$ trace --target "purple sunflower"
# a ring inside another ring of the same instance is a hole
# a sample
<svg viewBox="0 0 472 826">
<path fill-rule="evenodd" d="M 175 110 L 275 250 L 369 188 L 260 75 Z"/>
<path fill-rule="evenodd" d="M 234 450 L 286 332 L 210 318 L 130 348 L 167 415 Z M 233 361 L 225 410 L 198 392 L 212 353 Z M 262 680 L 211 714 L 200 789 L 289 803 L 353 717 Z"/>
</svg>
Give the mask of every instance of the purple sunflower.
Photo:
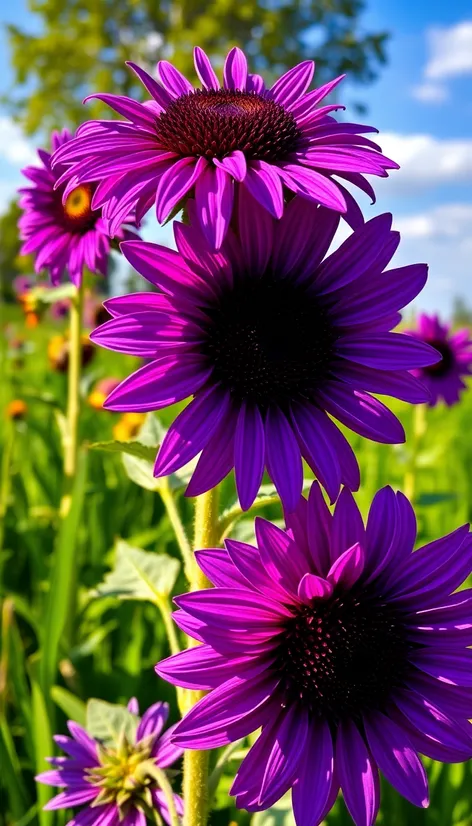
<svg viewBox="0 0 472 826">
<path fill-rule="evenodd" d="M 171 823 L 166 799 L 152 771 L 154 765 L 165 770 L 181 757 L 182 749 L 171 742 L 174 725 L 161 735 L 169 711 L 167 703 L 158 702 L 149 708 L 138 723 L 135 737 L 132 741 L 124 735 L 114 745 L 105 745 L 92 737 L 77 723 L 69 721 L 68 726 L 71 737 L 58 735 L 53 738 L 67 756 L 47 758 L 54 768 L 37 776 L 39 782 L 64 789 L 45 805 L 46 810 L 82 808 L 69 822 L 71 826 L 146 826 L 147 820 L 146 815 L 155 809 L 167 824 Z M 173 795 L 177 814 L 183 815 L 183 804 L 179 795 Z M 137 701 L 132 699 L 128 707 L 133 713 L 138 713 Z"/>
<path fill-rule="evenodd" d="M 33 183 L 32 187 L 21 188 L 19 205 L 24 210 L 18 224 L 23 244 L 21 254 L 35 254 L 35 271 L 48 270 L 53 285 L 58 285 L 65 270 L 74 284 L 78 286 L 81 282 L 84 266 L 94 273 L 106 275 L 110 250 L 110 238 L 107 232 L 101 209 L 92 207 L 92 201 L 96 188 L 96 184 L 86 183 L 66 190 L 65 185 L 56 186 L 58 178 L 65 167 L 58 166 L 53 170 L 51 164 L 51 153 L 41 149 L 37 151 L 41 162 L 41 166 L 29 166 L 22 170 L 23 175 Z M 129 209 L 114 234 L 120 239 L 139 238 L 137 234 L 121 224 L 136 224 Z M 53 133 L 51 139 L 53 152 L 70 142 L 73 136 L 65 129 L 60 133 Z"/>
<path fill-rule="evenodd" d="M 437 315 L 431 316 L 420 314 L 416 329 L 408 331 L 411 336 L 432 346 L 440 353 L 441 359 L 438 363 L 415 370 L 414 373 L 430 391 L 429 406 L 436 406 L 442 397 L 447 406 L 451 406 L 459 401 L 461 391 L 467 388 L 463 378 L 472 374 L 472 338 L 469 330 L 465 328 L 452 333 L 451 325 L 441 323 Z"/>
<path fill-rule="evenodd" d="M 160 447 L 155 466 L 156 477 L 169 475 L 201 453 L 186 494 L 194 497 L 218 484 L 234 467 L 241 506 L 248 510 L 257 494 L 266 467 L 287 510 L 295 509 L 302 491 L 302 456 L 334 500 L 342 483 L 357 490 L 360 472 L 352 449 L 330 416 L 362 436 L 384 443 L 404 442 L 404 431 L 396 416 L 369 392 L 385 394 L 414 403 L 426 401 L 429 392 L 407 371 L 437 362 L 437 351 L 407 335 L 390 332 L 400 318 L 398 310 L 420 293 L 428 274 L 424 263 L 384 271 L 399 243 L 399 234 L 391 231 L 391 215 L 378 216 L 358 229 L 333 253 L 325 258 L 340 219 L 338 213 L 297 198 L 290 202 L 278 223 L 243 189 L 239 196 L 238 237 L 230 229 L 219 253 L 213 253 L 198 224 L 174 224 L 178 252 L 147 242 L 128 242 L 120 245 L 125 258 L 162 293 L 139 293 L 106 300 L 105 307 L 114 318 L 91 333 L 91 339 L 105 348 L 153 360 L 125 379 L 103 405 L 110 410 L 144 412 L 157 410 L 193 396 L 193 400 L 175 419 Z"/>
<path fill-rule="evenodd" d="M 307 94 L 314 72 L 314 62 L 305 61 L 284 74 L 267 90 L 261 76 L 249 73 L 245 54 L 238 48 L 231 49 L 225 61 L 222 86 L 205 54 L 198 46 L 194 53 L 196 71 L 203 87 L 197 89 L 168 61 L 159 61 L 157 68 L 158 82 L 134 63 L 128 63 L 152 98 L 142 103 L 126 97 L 108 94 L 92 94 L 124 117 L 125 121 L 89 121 L 79 128 L 76 139 L 55 154 L 54 163 L 71 165 L 61 179 L 73 186 L 93 181 L 100 182 L 93 200 L 94 208 L 103 207 L 112 235 L 129 209 L 135 207 L 139 220 L 156 202 L 158 222 L 162 222 L 183 204 L 186 197 L 194 193 L 198 218 L 212 248 L 220 247 L 231 220 L 235 182 L 248 191 L 276 218 L 282 217 L 286 192 L 298 194 L 346 215 L 351 224 L 361 221 L 359 207 L 342 183 L 356 185 L 374 199 L 374 191 L 363 175 L 368 174 L 384 177 L 399 165 L 381 155 L 379 146 L 363 135 L 378 130 L 361 124 L 336 122 L 331 113 L 345 107 L 335 104 L 319 107 L 320 102 L 342 81 L 343 75 Z"/>
<path fill-rule="evenodd" d="M 344 488 L 332 516 L 315 482 L 309 496 L 287 520 L 286 531 L 258 517 L 255 524 L 257 547 L 229 539 L 225 549 L 199 550 L 196 561 L 216 587 L 176 598 L 175 622 L 201 645 L 162 661 L 156 668 L 160 676 L 179 686 L 210 691 L 177 725 L 171 741 L 186 749 L 213 749 L 245 737 L 262 726 L 261 734 L 242 762 L 230 791 L 239 807 L 255 812 L 270 807 L 291 788 L 296 826 L 316 826 L 326 817 L 340 790 L 356 826 L 372 826 L 379 808 L 379 771 L 411 804 L 428 806 L 428 782 L 418 753 L 445 762 L 465 761 L 472 757 L 472 649 L 472 589 L 454 593 L 472 571 L 472 539 L 467 525 L 413 552 L 417 526 L 413 509 L 404 495 L 387 487 L 376 493 L 365 527 L 351 493 Z"/>
</svg>

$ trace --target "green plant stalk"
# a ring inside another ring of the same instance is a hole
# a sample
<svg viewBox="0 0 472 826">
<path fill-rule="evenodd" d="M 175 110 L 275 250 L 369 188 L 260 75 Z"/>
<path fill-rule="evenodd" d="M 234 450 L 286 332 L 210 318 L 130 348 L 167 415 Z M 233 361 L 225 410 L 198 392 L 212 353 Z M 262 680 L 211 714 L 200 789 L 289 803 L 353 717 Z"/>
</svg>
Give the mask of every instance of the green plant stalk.
<svg viewBox="0 0 472 826">
<path fill-rule="evenodd" d="M 60 512 L 62 517 L 66 516 L 71 506 L 71 491 L 77 466 L 79 417 L 80 413 L 80 388 L 82 351 L 81 342 L 83 302 L 83 287 L 82 282 L 76 289 L 75 294 L 71 300 L 70 311 L 70 325 L 68 371 L 67 409 L 66 416 L 66 429 L 63 441 L 64 457 L 64 491 L 61 501 Z"/>
<path fill-rule="evenodd" d="M 411 448 L 410 458 L 404 479 L 404 493 L 408 500 L 413 503 L 416 495 L 417 469 L 417 460 L 423 438 L 427 428 L 426 415 L 426 404 L 415 405 L 413 413 L 413 431 L 410 444 Z"/>
<path fill-rule="evenodd" d="M 209 769 L 209 752 L 200 750 L 186 750 L 184 756 L 183 794 L 184 798 L 184 826 L 206 826 L 208 815 L 209 791 L 208 787 Z M 212 547 L 219 539 L 218 508 L 218 492 L 216 488 L 197 498 L 195 506 L 195 537 L 194 541 L 195 549 Z M 190 584 L 190 590 L 195 591 L 204 589 L 210 586 L 208 579 L 193 560 Z M 185 711 L 193 707 L 206 693 L 202 691 L 187 691 L 186 696 Z M 197 643 L 189 637 L 188 647 L 192 647 Z"/>
<path fill-rule="evenodd" d="M 156 765 L 152 766 L 152 774 L 155 778 L 165 797 L 169 813 L 170 821 L 171 826 L 180 826 L 179 818 L 176 809 L 174 796 L 171 784 L 170 783 L 165 772 Z"/>
<path fill-rule="evenodd" d="M 194 564 L 194 560 L 190 543 L 187 536 L 179 511 L 177 507 L 174 495 L 170 487 L 167 476 L 160 481 L 159 487 L 159 491 L 170 522 L 174 531 L 175 536 L 183 559 L 185 572 L 188 580 L 190 581 Z"/>
<path fill-rule="evenodd" d="M 11 486 L 11 468 L 13 456 L 15 429 L 14 421 L 6 421 L 4 446 L 2 460 L 0 486 L 0 595 L 3 590 L 3 558 L 5 527 L 5 523 Z"/>
</svg>

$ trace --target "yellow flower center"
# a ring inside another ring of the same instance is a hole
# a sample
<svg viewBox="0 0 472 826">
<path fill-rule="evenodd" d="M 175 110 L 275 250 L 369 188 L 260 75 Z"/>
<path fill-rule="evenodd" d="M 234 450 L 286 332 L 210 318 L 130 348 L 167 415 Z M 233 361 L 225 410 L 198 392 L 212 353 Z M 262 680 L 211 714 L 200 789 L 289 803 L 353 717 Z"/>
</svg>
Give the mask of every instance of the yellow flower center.
<svg viewBox="0 0 472 826">
<path fill-rule="evenodd" d="M 85 184 L 74 189 L 68 196 L 63 206 L 65 214 L 69 219 L 80 221 L 89 217 L 92 213 L 91 204 L 93 195 L 92 186 Z"/>
<path fill-rule="evenodd" d="M 157 782 L 153 773 L 154 761 L 151 755 L 151 751 L 154 738 L 150 737 L 133 746 L 123 735 L 116 748 L 100 746 L 99 751 L 100 766 L 87 770 L 90 782 L 99 787 L 100 791 L 92 806 L 97 806 L 113 803 L 117 806 L 122 817 L 131 807 L 152 810 L 152 801 L 151 790 L 157 787 Z"/>
</svg>

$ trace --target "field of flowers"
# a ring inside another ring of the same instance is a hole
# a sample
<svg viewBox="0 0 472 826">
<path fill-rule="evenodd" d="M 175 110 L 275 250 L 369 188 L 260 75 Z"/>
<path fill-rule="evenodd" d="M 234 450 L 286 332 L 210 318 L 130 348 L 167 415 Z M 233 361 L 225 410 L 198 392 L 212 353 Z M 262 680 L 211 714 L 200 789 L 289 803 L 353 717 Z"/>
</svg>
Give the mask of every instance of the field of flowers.
<svg viewBox="0 0 472 826">
<path fill-rule="evenodd" d="M 67 718 L 84 724 L 89 698 L 122 705 L 135 695 L 144 709 L 159 699 L 170 703 L 172 722 L 179 718 L 174 689 L 155 675 L 154 664 L 171 652 L 166 632 L 167 612 L 172 594 L 184 591 L 185 581 L 172 524 L 176 509 L 189 539 L 193 531 L 191 501 L 182 496 L 187 474 L 176 474 L 165 488 L 152 478 L 152 460 L 135 453 L 136 442 L 155 446 L 174 413 L 150 414 L 143 424 L 93 406 L 93 389 L 104 378 L 123 378 L 138 360 L 97 349 L 83 373 L 81 388 L 80 463 L 74 483 L 73 504 L 68 520 L 58 531 L 62 481 L 61 421 L 66 401 L 66 374 L 53 368 L 47 354 L 52 342 L 67 331 L 67 318 L 52 321 L 47 311 L 36 327 L 27 327 L 21 310 L 9 308 L 2 354 L 5 399 L 25 402 L 17 418 L 2 417 L 2 649 L 0 695 L 2 822 L 16 826 L 64 824 L 63 813 L 40 811 L 49 796 L 49 787 L 34 784 L 34 775 L 45 769 L 44 758 L 53 753 L 52 734 L 64 730 Z M 459 405 L 425 410 L 425 432 L 416 443 L 414 433 L 417 410 L 397 402 L 395 409 L 407 429 L 407 445 L 380 445 L 349 437 L 360 461 L 363 484 L 356 498 L 364 514 L 375 492 L 385 484 L 414 490 L 420 545 L 447 533 L 472 518 L 472 445 L 468 435 L 472 414 L 472 395 L 466 391 Z M 388 825 L 468 826 L 472 820 L 471 763 L 447 765 L 431 764 L 431 806 L 421 812 L 384 784 L 379 822 Z M 249 823 L 249 814 L 235 808 L 227 793 L 244 749 L 242 742 L 217 778 L 215 823 Z M 252 535 L 252 515 L 238 512 L 234 483 L 228 479 L 221 492 L 221 511 L 232 526 L 231 535 L 247 540 Z M 290 824 L 289 803 L 253 816 L 258 826 Z M 268 518 L 281 521 L 282 515 L 269 481 L 255 507 Z M 351 822 L 340 800 L 326 821 L 334 826 Z M 131 452 L 112 453 L 109 444 L 113 440 L 131 440 Z M 222 750 L 211 756 L 216 767 Z M 177 629 L 177 644 L 184 644 Z"/>
<path fill-rule="evenodd" d="M 37 165 L 22 170 L 30 185 L 19 190 L 21 250 L 49 280 L 16 279 L 17 304 L 5 308 L 2 320 L 1 529 L 0 787 L 3 797 L 1 816 L 7 826 L 181 826 L 243 826 L 437 825 L 470 826 L 472 819 L 471 591 L 467 587 L 471 572 L 472 446 L 467 432 L 472 415 L 470 335 L 423 314 L 408 322 L 400 315 L 427 283 L 426 264 L 388 267 L 401 240 L 388 213 L 368 219 L 345 183 L 373 195 L 370 178 L 385 177 L 398 166 L 368 137 L 374 128 L 333 118 L 339 104 L 323 104 L 342 76 L 309 91 L 314 63 L 303 60 L 268 87 L 236 46 L 227 53 L 220 80 L 204 51 L 194 50 L 197 89 L 169 61 L 159 61 L 156 78 L 130 62 L 150 98 L 143 103 L 122 95 L 94 94 L 125 119 L 84 122 L 75 133 L 54 132 Z M 100 300 L 97 290 L 119 241 L 121 253 L 147 284 L 146 290 Z M 155 202 L 159 223 L 174 218 L 175 250 L 139 240 L 141 220 Z M 334 239 L 342 221 L 349 233 L 338 247 Z"/>
</svg>

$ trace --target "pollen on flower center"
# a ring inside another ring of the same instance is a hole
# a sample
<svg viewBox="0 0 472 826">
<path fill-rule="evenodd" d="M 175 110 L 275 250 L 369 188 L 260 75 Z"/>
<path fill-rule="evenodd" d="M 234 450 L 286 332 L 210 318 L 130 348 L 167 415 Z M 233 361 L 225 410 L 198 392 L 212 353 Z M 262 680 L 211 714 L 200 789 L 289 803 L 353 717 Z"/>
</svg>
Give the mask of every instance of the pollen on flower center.
<svg viewBox="0 0 472 826">
<path fill-rule="evenodd" d="M 424 372 L 431 375 L 439 378 L 445 375 L 447 375 L 453 366 L 455 361 L 453 352 L 447 341 L 441 340 L 428 340 L 428 344 L 435 348 L 440 354 L 442 358 L 438 363 L 423 368 Z"/>
<path fill-rule="evenodd" d="M 314 714 L 327 718 L 334 723 L 347 716 L 352 717 L 370 709 L 382 709 L 394 688 L 401 685 L 408 669 L 407 656 L 410 646 L 401 616 L 390 606 L 382 604 L 364 593 L 357 595 L 352 592 L 346 595 L 334 595 L 327 601 L 314 600 L 312 606 L 303 606 L 294 618 L 287 623 L 285 636 L 279 651 L 278 666 L 282 673 L 287 692 L 292 700 L 296 698 Z"/>
<path fill-rule="evenodd" d="M 295 150 L 300 133 L 293 115 L 282 106 L 255 93 L 221 89 L 217 90 L 199 90 L 183 95 L 171 103 L 157 119 L 156 129 L 159 142 L 163 148 L 189 156 L 213 158 L 222 158 L 236 150 L 242 150 L 247 158 L 271 161 L 284 159 Z"/>
<path fill-rule="evenodd" d="M 250 278 L 224 293 L 215 307 L 209 312 L 211 320 L 203 350 L 214 369 L 213 378 L 227 388 L 238 402 L 251 401 L 263 408 L 274 402 L 283 407 L 294 401 L 309 398 L 329 372 L 336 333 L 325 310 L 303 287 L 288 280 L 279 280 L 269 274 L 260 277 Z"/>
<path fill-rule="evenodd" d="M 72 190 L 65 201 L 62 205 L 63 218 L 67 227 L 73 230 L 84 230 L 94 225 L 97 213 L 92 210 L 91 206 L 93 195 L 93 187 L 88 184 L 83 184 Z"/>
<path fill-rule="evenodd" d="M 99 805 L 113 802 L 120 808 L 125 810 L 131 804 L 144 803 L 152 806 L 151 789 L 156 788 L 157 784 L 152 769 L 154 762 L 151 756 L 151 751 L 154 737 L 144 739 L 134 746 L 123 737 L 117 748 L 112 748 L 101 746 L 99 750 L 100 766 L 88 770 L 90 782 L 99 787 L 100 791 L 93 805 Z"/>
</svg>

